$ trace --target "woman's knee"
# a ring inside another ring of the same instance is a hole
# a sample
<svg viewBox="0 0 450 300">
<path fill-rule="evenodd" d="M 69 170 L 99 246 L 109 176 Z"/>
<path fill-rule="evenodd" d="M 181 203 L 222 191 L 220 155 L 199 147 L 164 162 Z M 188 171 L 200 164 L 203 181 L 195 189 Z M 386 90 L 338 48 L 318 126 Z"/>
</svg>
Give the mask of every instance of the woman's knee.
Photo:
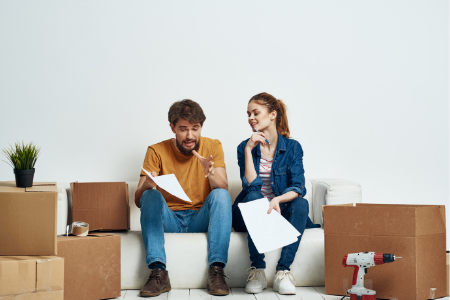
<svg viewBox="0 0 450 300">
<path fill-rule="evenodd" d="M 247 202 L 259 199 L 264 198 L 264 197 L 260 191 L 250 191 L 245 197 L 242 202 Z"/>
<path fill-rule="evenodd" d="M 291 203 L 291 209 L 293 209 L 300 212 L 308 214 L 309 212 L 309 203 L 305 198 L 301 197 L 296 197 L 298 198 L 293 199 Z"/>
</svg>

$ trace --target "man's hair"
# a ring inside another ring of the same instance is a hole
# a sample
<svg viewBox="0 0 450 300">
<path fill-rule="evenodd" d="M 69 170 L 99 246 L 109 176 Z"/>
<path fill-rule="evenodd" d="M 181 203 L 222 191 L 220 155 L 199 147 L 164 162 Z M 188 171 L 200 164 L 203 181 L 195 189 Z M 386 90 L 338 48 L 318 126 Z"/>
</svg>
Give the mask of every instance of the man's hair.
<svg viewBox="0 0 450 300">
<path fill-rule="evenodd" d="M 203 126 L 203 124 L 206 119 L 202 109 L 199 104 L 192 100 L 188 99 L 184 99 L 176 102 L 172 104 L 169 110 L 168 115 L 168 120 L 174 127 L 180 118 L 188 121 L 190 124 L 199 123 Z"/>
</svg>

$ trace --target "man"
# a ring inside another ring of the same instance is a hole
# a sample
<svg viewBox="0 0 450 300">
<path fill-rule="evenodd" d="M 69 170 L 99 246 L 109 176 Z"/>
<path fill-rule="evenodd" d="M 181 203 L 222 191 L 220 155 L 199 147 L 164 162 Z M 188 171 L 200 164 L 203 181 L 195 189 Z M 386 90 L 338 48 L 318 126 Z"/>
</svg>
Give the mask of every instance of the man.
<svg viewBox="0 0 450 300">
<path fill-rule="evenodd" d="M 229 289 L 225 280 L 224 268 L 227 262 L 228 252 L 231 230 L 231 199 L 227 190 L 228 186 L 224 160 L 224 154 L 220 141 L 200 136 L 202 127 L 206 118 L 199 104 L 189 99 L 185 99 L 174 103 L 170 108 L 168 116 L 171 128 L 176 137 L 148 147 L 144 162 L 143 168 L 155 176 L 174 173 L 191 202 L 184 201 L 159 188 L 153 189 L 156 185 L 153 180 L 142 171 L 135 197 L 135 203 L 141 210 L 141 223 L 143 239 L 147 254 L 146 262 L 151 271 L 148 281 L 141 290 L 140 297 L 156 296 L 171 289 L 170 282 L 166 268 L 166 257 L 164 247 L 164 232 L 179 233 L 208 232 L 208 262 L 210 267 L 208 271 L 207 289 L 211 295 L 228 295 Z"/>
</svg>

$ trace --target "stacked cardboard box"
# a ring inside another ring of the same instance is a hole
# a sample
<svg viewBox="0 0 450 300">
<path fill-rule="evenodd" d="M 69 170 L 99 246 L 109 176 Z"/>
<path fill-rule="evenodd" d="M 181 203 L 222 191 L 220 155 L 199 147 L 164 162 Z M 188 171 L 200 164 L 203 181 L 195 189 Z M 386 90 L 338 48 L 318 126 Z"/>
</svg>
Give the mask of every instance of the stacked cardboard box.
<svg viewBox="0 0 450 300">
<path fill-rule="evenodd" d="M 449 296 L 450 294 L 450 253 L 447 252 L 446 258 L 447 274 L 446 279 L 447 277 L 447 296 Z"/>
<path fill-rule="evenodd" d="M 0 300 L 20 299 L 23 300 L 39 299 L 62 300 L 64 287 L 64 261 L 61 257 L 49 256 L 4 256 L 0 258 Z"/>
<path fill-rule="evenodd" d="M 17 188 L 14 182 L 0 182 L 0 223 L 2 227 L 0 234 L 0 255 L 11 255 L 0 257 L 0 300 L 10 300 L 14 299 L 29 300 L 47 299 L 52 300 L 94 300 L 118 297 L 121 295 L 120 282 L 120 235 L 101 233 L 92 233 L 85 237 L 57 237 L 57 189 L 55 183 L 36 183 L 30 188 Z M 125 183 L 72 183 L 74 215 L 75 221 L 84 221 L 90 224 L 90 230 L 129 230 L 129 220 L 128 187 Z"/>
<path fill-rule="evenodd" d="M 17 188 L 15 182 L 0 182 L 0 220 L 2 227 L 0 231 L 0 255 L 57 255 L 56 233 L 57 227 L 57 192 L 56 183 L 35 183 L 31 188 Z"/>
<path fill-rule="evenodd" d="M 129 230 L 130 219 L 128 195 L 128 185 L 124 182 L 81 183 L 76 182 L 71 183 L 73 220 L 89 223 L 89 235 L 84 237 L 78 236 L 58 237 L 58 255 L 65 258 L 65 281 L 64 300 L 94 300 L 118 297 L 121 295 L 121 270 L 120 235 L 94 232 L 98 231 Z"/>
<path fill-rule="evenodd" d="M 73 236 L 63 237 L 58 237 L 58 255 L 64 258 L 65 262 L 65 279 L 64 300 L 94 300 L 118 297 L 121 295 L 121 256 L 120 235 L 101 233 L 92 233 L 88 236 L 82 237 Z"/>
<path fill-rule="evenodd" d="M 331 205 L 323 207 L 325 238 L 325 288 L 327 294 L 344 295 L 347 289 L 351 288 L 353 272 L 353 268 L 346 268 L 341 265 L 345 253 L 371 252 L 390 253 L 402 258 L 391 263 L 377 266 L 370 268 L 365 276 L 365 287 L 376 291 L 376 298 L 406 300 L 421 300 L 438 298 L 448 295 L 447 291 L 445 258 L 446 246 L 445 213 L 445 206 L 429 205 L 397 205 L 367 204 L 357 203 L 356 206 L 351 205 Z"/>
<path fill-rule="evenodd" d="M 0 257 L 0 300 L 12 299 L 35 300 L 42 299 L 63 300 L 64 276 L 64 259 L 56 257 L 57 249 L 56 231 L 57 227 L 57 192 L 56 183 L 43 183 L 35 182 L 31 188 L 17 188 L 15 182 L 0 182 L 0 222 L 2 229 L 0 233 L 0 255 L 5 255 Z"/>
</svg>

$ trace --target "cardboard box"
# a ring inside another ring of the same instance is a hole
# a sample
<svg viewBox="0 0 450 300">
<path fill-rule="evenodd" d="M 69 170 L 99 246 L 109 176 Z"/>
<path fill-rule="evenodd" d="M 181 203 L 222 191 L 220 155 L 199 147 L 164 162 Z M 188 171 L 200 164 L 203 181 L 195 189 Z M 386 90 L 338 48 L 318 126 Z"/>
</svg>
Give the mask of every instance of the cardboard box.
<svg viewBox="0 0 450 300">
<path fill-rule="evenodd" d="M 446 244 L 445 213 L 445 206 L 429 205 L 390 205 L 357 203 L 356 206 L 350 205 L 335 205 L 323 206 L 325 241 L 325 290 L 327 294 L 344 295 L 352 284 L 353 268 L 341 266 L 345 253 L 372 252 L 390 253 L 402 258 L 393 262 L 369 268 L 365 278 L 365 287 L 376 291 L 376 298 L 406 300 L 421 300 L 438 298 L 447 295 L 445 262 Z"/>
<path fill-rule="evenodd" d="M 0 300 L 11 299 L 44 299 L 63 300 L 64 278 L 64 262 L 63 258 L 54 256 L 4 256 L 0 258 Z"/>
<path fill-rule="evenodd" d="M 446 257 L 447 274 L 446 279 L 447 277 L 447 296 L 449 296 L 450 294 L 450 253 L 447 252 Z"/>
<path fill-rule="evenodd" d="M 124 182 L 110 182 L 88 183 L 81 183 L 75 182 L 71 183 L 72 195 L 73 217 L 73 221 L 82 221 L 88 223 L 90 231 L 97 231 L 130 230 L 130 209 L 128 195 L 128 185 Z"/>
<path fill-rule="evenodd" d="M 32 187 L 28 188 L 17 188 L 15 182 L 0 182 L 0 255 L 12 255 L 16 256 L 31 255 L 57 255 L 57 245 L 56 241 L 57 231 L 57 190 L 56 183 L 34 183 Z"/>
<path fill-rule="evenodd" d="M 88 236 L 82 237 L 76 236 L 58 237 L 58 255 L 64 258 L 65 264 L 64 300 L 94 300 L 120 297 L 121 293 L 121 254 L 120 235 L 116 234 L 98 233 L 93 233 Z"/>
</svg>

